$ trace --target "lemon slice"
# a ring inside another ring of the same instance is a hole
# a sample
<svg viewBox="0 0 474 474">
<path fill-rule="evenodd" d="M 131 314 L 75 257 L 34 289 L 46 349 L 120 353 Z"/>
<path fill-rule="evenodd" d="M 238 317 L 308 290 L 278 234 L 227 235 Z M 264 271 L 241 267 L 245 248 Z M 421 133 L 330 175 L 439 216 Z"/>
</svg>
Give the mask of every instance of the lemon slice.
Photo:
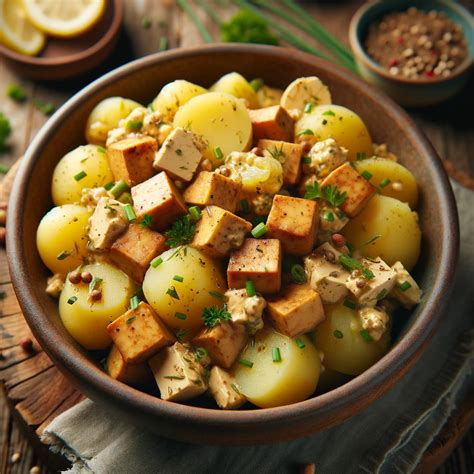
<svg viewBox="0 0 474 474">
<path fill-rule="evenodd" d="M 99 19 L 102 15 L 104 11 L 106 0 L 22 0 L 28 16 L 31 22 L 38 28 L 45 32 L 55 36 L 64 37 L 70 37 L 78 35 L 91 28 Z"/>
<path fill-rule="evenodd" d="M 0 41 L 10 48 L 23 54 L 32 56 L 38 54 L 43 47 L 45 43 L 46 38 L 43 32 L 38 30 L 29 20 L 23 7 L 21 0 L 0 0 Z"/>
</svg>

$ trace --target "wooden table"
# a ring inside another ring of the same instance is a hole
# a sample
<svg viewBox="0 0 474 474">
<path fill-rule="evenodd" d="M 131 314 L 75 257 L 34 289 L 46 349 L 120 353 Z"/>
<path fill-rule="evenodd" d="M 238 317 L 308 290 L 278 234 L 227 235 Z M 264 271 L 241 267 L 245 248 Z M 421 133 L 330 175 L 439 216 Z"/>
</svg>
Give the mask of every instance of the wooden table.
<svg viewBox="0 0 474 474">
<path fill-rule="evenodd" d="M 156 52 L 161 38 L 167 36 L 170 48 L 192 46 L 203 42 L 196 28 L 185 14 L 170 0 L 126 0 L 125 5 L 125 27 L 116 50 L 110 59 L 97 70 L 87 76 L 54 84 L 34 82 L 19 77 L 0 61 L 0 96 L 8 84 L 20 84 L 27 92 L 29 100 L 23 104 L 18 104 L 2 96 L 0 103 L 0 111 L 9 117 L 14 131 L 8 143 L 12 146 L 9 151 L 0 156 L 0 163 L 11 165 L 21 156 L 41 126 L 46 122 L 47 118 L 34 107 L 33 98 L 53 103 L 57 107 L 78 90 L 107 71 L 137 57 Z M 471 84 L 465 93 L 447 104 L 424 111 L 411 111 L 413 118 L 425 131 L 442 158 L 451 176 L 466 186 L 474 190 L 474 162 L 470 157 L 474 148 L 474 139 L 472 113 L 474 101 Z M 0 472 L 27 473 L 32 466 L 39 465 L 42 472 L 51 472 L 53 466 L 57 466 L 57 460 L 47 454 L 46 450 L 40 448 L 32 428 L 28 427 L 18 410 L 11 410 L 3 396 L 0 400 Z M 426 454 L 423 466 L 419 472 L 431 472 L 440 465 L 454 448 L 473 421 L 473 404 L 471 399 L 465 406 L 460 417 L 454 417 Z M 347 29 L 350 18 L 361 2 L 349 2 L 335 1 L 322 3 L 306 3 L 307 10 L 324 23 L 328 29 L 347 43 Z M 440 469 L 439 473 L 473 473 L 474 434 L 472 429 Z M 5 252 L 0 250 L 0 288 L 7 293 L 7 297 L 0 305 L 0 318 L 17 310 L 9 282 Z M 218 29 L 201 11 L 200 16 L 217 41 Z M 234 8 L 218 6 L 217 10 L 224 20 L 233 14 Z M 76 403 L 80 396 L 72 390 L 63 408 Z M 47 360 L 41 355 L 40 367 L 33 370 L 49 370 Z M 17 339 L 9 350 L 22 354 Z M 21 453 L 20 459 L 15 463 L 10 462 L 15 451 Z M 151 27 L 147 29 L 143 26 L 143 18 L 151 19 Z M 313 40 L 300 33 L 311 44 L 317 45 Z M 17 330 L 22 334 L 26 329 L 21 324 Z M 0 358 L 0 371 L 7 366 Z M 473 7 L 474 1 L 464 2 Z M 0 189 L 0 202 L 3 193 Z"/>
</svg>

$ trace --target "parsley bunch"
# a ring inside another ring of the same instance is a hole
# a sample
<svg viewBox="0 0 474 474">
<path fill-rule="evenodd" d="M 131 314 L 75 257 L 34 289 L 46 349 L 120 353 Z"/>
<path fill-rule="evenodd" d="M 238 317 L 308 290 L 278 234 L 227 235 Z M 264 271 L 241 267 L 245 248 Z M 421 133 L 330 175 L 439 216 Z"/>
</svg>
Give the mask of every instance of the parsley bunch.
<svg viewBox="0 0 474 474">
<path fill-rule="evenodd" d="M 173 223 L 170 229 L 165 232 L 165 235 L 167 238 L 166 244 L 172 248 L 178 247 L 182 245 L 188 244 L 192 239 L 194 235 L 195 231 L 195 224 L 191 221 L 187 215 L 180 218 Z"/>
</svg>

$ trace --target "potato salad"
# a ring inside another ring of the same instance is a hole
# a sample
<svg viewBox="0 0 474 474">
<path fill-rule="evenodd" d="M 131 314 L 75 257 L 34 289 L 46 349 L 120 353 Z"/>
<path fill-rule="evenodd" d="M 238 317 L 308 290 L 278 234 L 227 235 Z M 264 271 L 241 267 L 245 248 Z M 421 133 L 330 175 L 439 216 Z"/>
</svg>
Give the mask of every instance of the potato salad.
<svg viewBox="0 0 474 474">
<path fill-rule="evenodd" d="M 231 71 L 208 88 L 179 79 L 166 85 L 147 107 L 129 98 L 110 97 L 97 104 L 84 125 L 86 142 L 59 159 L 52 177 L 51 189 L 54 206 L 42 219 L 37 230 L 37 247 L 44 264 L 52 273 L 45 291 L 58 300 L 60 318 L 70 335 L 96 358 L 111 377 L 172 402 L 185 402 L 205 394 L 221 409 L 264 408 L 292 404 L 337 387 L 375 364 L 390 349 L 392 322 L 419 303 L 423 294 L 410 273 L 419 258 L 421 234 L 416 209 L 418 195 L 415 177 L 384 144 L 375 144 L 362 118 L 354 111 L 333 103 L 330 90 L 318 77 L 297 78 L 283 91 Z"/>
</svg>

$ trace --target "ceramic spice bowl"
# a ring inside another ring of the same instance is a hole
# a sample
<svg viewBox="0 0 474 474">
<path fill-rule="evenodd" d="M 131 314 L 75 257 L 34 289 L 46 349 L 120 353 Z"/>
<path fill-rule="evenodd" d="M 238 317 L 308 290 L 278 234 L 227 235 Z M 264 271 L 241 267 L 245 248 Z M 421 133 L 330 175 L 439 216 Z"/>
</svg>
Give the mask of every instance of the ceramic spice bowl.
<svg viewBox="0 0 474 474">
<path fill-rule="evenodd" d="M 385 92 L 401 105 L 412 107 L 427 106 L 434 105 L 445 101 L 459 92 L 466 84 L 472 71 L 472 66 L 474 55 L 474 23 L 472 15 L 458 3 L 450 0 L 420 0 L 416 1 L 396 0 L 378 0 L 365 4 L 356 12 L 351 21 L 349 32 L 350 44 L 355 56 L 359 72 L 363 78 Z M 447 76 L 420 75 L 416 78 L 391 74 L 387 68 L 378 63 L 369 55 L 365 44 L 370 25 L 382 19 L 386 14 L 398 11 L 407 11 L 411 6 L 423 12 L 435 11 L 444 14 L 450 20 L 461 27 L 467 43 L 467 54 L 462 63 Z"/>
<path fill-rule="evenodd" d="M 282 48 L 248 45 L 212 45 L 160 53 L 137 60 L 102 77 L 71 98 L 47 123 L 32 142 L 19 169 L 9 205 L 7 245 L 12 278 L 17 296 L 29 325 L 42 346 L 62 372 L 88 396 L 111 410 L 116 416 L 171 438 L 199 443 L 238 444 L 272 442 L 304 436 L 343 421 L 367 407 L 397 382 L 419 358 L 434 332 L 448 298 L 457 258 L 458 230 L 456 207 L 451 189 L 440 160 L 431 146 L 406 113 L 385 96 L 345 70 L 306 54 Z M 329 87 L 335 103 L 350 107 L 362 117 L 376 142 L 386 144 L 415 175 L 420 187 L 419 215 L 424 237 L 421 257 L 414 276 L 425 291 L 423 301 L 412 313 L 387 354 L 367 371 L 337 389 L 296 404 L 269 409 L 226 411 L 167 402 L 116 381 L 105 374 L 91 356 L 72 339 L 61 323 L 56 302 L 45 293 L 47 273 L 36 250 L 36 229 L 41 218 L 52 205 L 49 185 L 54 167 L 65 153 L 84 142 L 84 125 L 91 110 L 101 99 L 116 95 L 125 96 L 147 104 L 165 84 L 180 77 L 207 87 L 228 71 L 237 71 L 249 78 L 260 77 L 271 86 L 283 87 L 299 76 L 318 75 Z"/>
</svg>

